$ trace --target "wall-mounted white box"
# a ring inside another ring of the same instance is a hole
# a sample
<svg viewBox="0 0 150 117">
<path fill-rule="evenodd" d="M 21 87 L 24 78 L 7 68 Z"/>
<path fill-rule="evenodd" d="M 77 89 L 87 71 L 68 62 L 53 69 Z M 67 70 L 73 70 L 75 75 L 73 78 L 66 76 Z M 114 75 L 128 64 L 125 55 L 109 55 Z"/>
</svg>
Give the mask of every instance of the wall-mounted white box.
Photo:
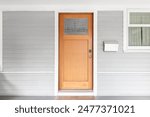
<svg viewBox="0 0 150 117">
<path fill-rule="evenodd" d="M 104 51 L 105 51 L 108 52 L 106 51 L 111 52 L 117 52 L 119 47 L 119 45 L 117 41 L 113 40 L 111 41 L 105 41 L 103 42 L 104 46 Z"/>
</svg>

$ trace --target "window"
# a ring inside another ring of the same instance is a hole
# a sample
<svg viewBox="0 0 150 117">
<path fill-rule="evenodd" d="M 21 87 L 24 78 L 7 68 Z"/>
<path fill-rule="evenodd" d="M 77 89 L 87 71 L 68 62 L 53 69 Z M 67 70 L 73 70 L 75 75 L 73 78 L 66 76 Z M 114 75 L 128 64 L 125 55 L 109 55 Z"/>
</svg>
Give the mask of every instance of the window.
<svg viewBox="0 0 150 117">
<path fill-rule="evenodd" d="M 67 35 L 87 35 L 88 33 L 88 18 L 66 18 L 64 21 L 65 27 L 64 25 L 65 30 L 64 31 L 66 32 L 63 32 Z"/>
<path fill-rule="evenodd" d="M 126 46 L 127 44 L 127 49 L 130 50 L 138 52 L 142 52 L 142 51 L 144 52 L 149 51 L 150 53 L 150 10 L 149 12 L 147 11 L 139 11 L 139 10 L 137 11 L 133 10 L 135 11 L 130 10 L 129 12 L 128 10 L 128 25 L 127 29 L 128 28 L 127 32 L 128 36 L 127 37 L 127 41 Z"/>
</svg>

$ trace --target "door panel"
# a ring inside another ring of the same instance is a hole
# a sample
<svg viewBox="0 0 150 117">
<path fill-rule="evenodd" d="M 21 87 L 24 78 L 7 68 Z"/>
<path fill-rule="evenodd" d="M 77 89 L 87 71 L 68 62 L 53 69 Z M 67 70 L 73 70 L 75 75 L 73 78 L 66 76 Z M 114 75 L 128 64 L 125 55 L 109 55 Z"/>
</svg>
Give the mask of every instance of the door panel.
<svg viewBox="0 0 150 117">
<path fill-rule="evenodd" d="M 66 41 L 65 39 L 64 44 L 64 74 L 63 78 L 64 76 L 64 81 L 69 81 L 73 82 L 77 81 L 79 82 L 87 80 L 88 74 L 88 61 L 87 57 L 88 53 L 87 46 L 87 40 L 68 40 Z"/>
<path fill-rule="evenodd" d="M 67 89 L 92 89 L 93 79 L 92 80 L 93 70 L 92 64 L 93 58 L 93 52 L 92 41 L 93 43 L 92 35 L 93 25 L 92 27 L 93 21 L 93 17 L 92 13 L 61 13 L 59 16 L 59 88 L 60 90 Z"/>
</svg>

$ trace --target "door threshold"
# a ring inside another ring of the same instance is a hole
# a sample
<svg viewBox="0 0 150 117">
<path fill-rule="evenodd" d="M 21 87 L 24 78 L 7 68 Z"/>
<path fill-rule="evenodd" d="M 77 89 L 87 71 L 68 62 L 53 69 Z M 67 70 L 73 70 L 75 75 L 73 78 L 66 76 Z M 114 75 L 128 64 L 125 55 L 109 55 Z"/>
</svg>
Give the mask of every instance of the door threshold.
<svg viewBox="0 0 150 117">
<path fill-rule="evenodd" d="M 57 95 L 60 96 L 94 96 L 94 94 L 93 90 L 59 90 Z"/>
</svg>

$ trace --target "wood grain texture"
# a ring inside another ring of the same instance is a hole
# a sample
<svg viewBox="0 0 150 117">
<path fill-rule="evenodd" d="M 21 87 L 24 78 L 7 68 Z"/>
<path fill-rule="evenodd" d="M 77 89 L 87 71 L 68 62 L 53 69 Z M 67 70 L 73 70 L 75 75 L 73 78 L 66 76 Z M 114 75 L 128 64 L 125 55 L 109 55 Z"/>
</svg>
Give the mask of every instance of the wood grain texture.
<svg viewBox="0 0 150 117">
<path fill-rule="evenodd" d="M 60 90 L 67 89 L 92 89 L 92 84 L 93 78 L 92 80 L 93 73 L 93 69 L 92 65 L 93 57 L 92 53 L 93 52 L 89 53 L 89 49 L 93 50 L 91 49 L 93 48 L 92 45 L 93 40 L 92 37 L 93 27 L 92 25 L 93 21 L 93 17 L 92 13 L 60 13 L 59 16 L 59 88 Z M 87 18 L 88 20 L 88 34 L 86 35 L 65 35 L 64 32 L 64 19 L 66 18 Z"/>
<path fill-rule="evenodd" d="M 87 51 L 88 45 L 86 44 L 88 44 L 87 40 L 80 40 L 82 41 L 74 40 L 67 40 L 65 41 L 64 42 L 64 68 L 63 66 L 64 70 L 64 81 L 70 81 L 74 82 L 75 81 L 79 81 L 79 82 L 87 80 L 88 74 L 88 70 L 87 72 L 88 66 L 88 57 L 87 59 L 88 49 Z"/>
</svg>

